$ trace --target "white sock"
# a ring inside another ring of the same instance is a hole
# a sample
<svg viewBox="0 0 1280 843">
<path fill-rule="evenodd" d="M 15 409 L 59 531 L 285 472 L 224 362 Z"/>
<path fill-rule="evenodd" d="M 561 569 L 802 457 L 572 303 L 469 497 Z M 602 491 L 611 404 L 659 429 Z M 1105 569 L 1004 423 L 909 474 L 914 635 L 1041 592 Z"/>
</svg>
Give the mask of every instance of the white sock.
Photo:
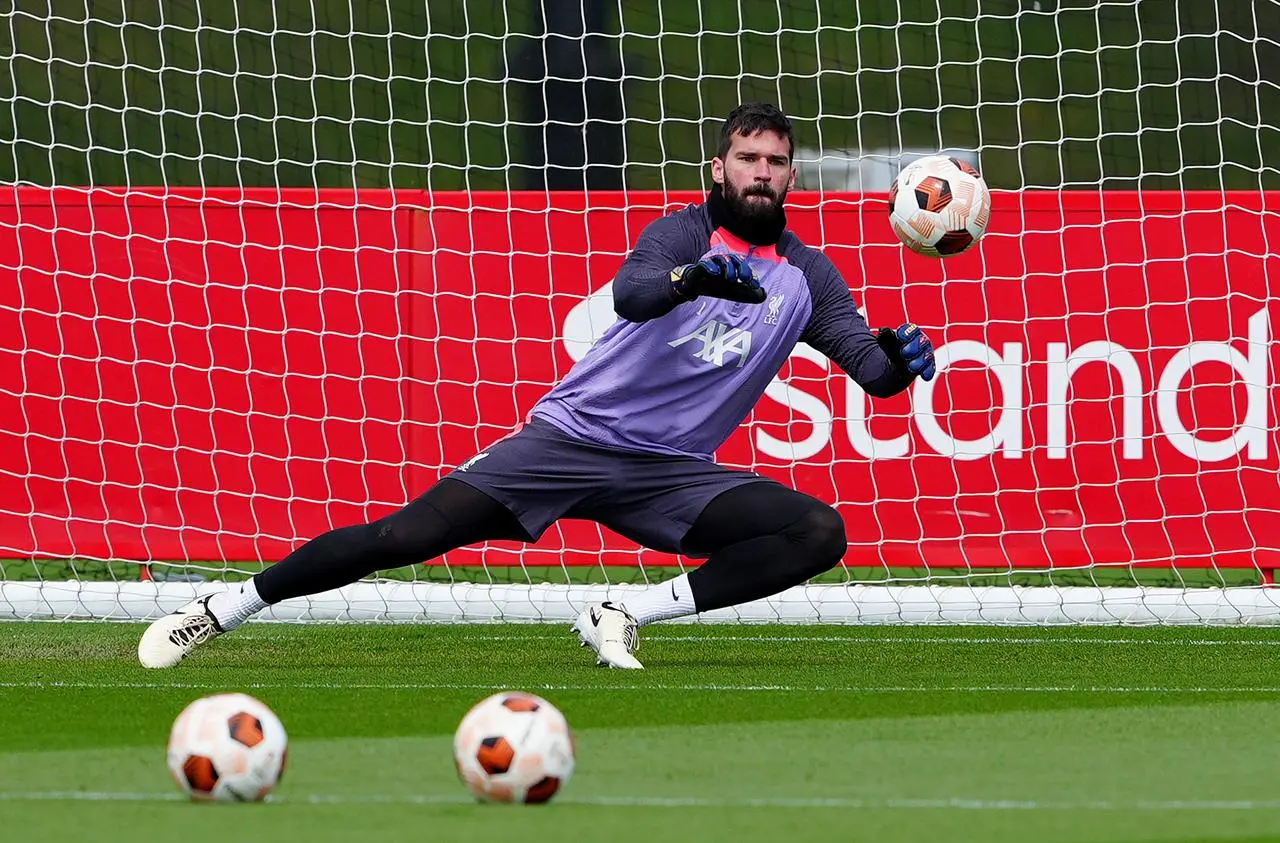
<svg viewBox="0 0 1280 843">
<path fill-rule="evenodd" d="M 672 580 L 655 585 L 634 596 L 628 597 L 622 604 L 641 626 L 653 622 L 695 614 L 697 611 L 688 581 L 688 575 L 684 574 Z"/>
<path fill-rule="evenodd" d="M 216 594 L 209 600 L 208 608 L 225 632 L 234 630 L 244 623 L 247 619 L 267 606 L 258 593 L 253 578 Z"/>
</svg>

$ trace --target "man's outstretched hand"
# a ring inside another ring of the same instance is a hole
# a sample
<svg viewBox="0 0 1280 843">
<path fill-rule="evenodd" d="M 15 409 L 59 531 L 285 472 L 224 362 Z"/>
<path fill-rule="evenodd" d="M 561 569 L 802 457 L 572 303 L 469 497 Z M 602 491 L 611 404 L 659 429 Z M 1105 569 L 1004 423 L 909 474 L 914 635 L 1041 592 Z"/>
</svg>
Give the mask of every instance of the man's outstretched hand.
<svg viewBox="0 0 1280 843">
<path fill-rule="evenodd" d="M 936 373 L 936 368 L 933 344 L 926 334 L 914 323 L 907 323 L 895 329 L 886 327 L 878 329 L 877 342 L 897 367 L 913 375 L 917 375 L 927 381 L 932 380 Z"/>
<path fill-rule="evenodd" d="M 715 254 L 707 257 L 696 263 L 678 267 L 671 272 L 672 287 L 680 298 L 690 300 L 703 295 L 741 303 L 760 304 L 766 299 L 766 292 L 755 279 L 750 265 L 745 257 L 733 254 Z"/>
</svg>

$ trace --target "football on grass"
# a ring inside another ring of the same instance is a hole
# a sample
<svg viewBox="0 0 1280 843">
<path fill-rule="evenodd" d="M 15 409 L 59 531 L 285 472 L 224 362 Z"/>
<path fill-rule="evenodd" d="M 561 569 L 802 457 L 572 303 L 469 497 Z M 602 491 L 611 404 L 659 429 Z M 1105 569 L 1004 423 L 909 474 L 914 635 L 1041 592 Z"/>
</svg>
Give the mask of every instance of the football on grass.
<svg viewBox="0 0 1280 843">
<path fill-rule="evenodd" d="M 545 803 L 553 797 L 572 775 L 575 762 L 574 741 L 565 717 L 555 706 L 538 696 L 518 691 L 509 691 L 490 696 L 474 705 L 462 719 L 455 733 L 454 752 L 458 775 L 470 791 L 481 801 L 512 803 Z"/>
<path fill-rule="evenodd" d="M 946 257 L 960 254 L 975 245 L 985 234 L 991 211 L 991 197 L 986 184 L 976 169 L 962 159 L 941 155 L 934 155 L 914 161 L 902 169 L 890 189 L 888 202 L 891 227 L 903 244 L 917 253 L 933 257 Z"/>
<path fill-rule="evenodd" d="M 193 701 L 179 715 L 172 726 L 167 753 L 169 768 L 181 788 L 195 801 L 254 802 L 264 800 L 280 781 L 286 762 L 287 736 L 279 718 L 261 701 L 245 694 L 233 693 L 208 696 Z"/>
</svg>

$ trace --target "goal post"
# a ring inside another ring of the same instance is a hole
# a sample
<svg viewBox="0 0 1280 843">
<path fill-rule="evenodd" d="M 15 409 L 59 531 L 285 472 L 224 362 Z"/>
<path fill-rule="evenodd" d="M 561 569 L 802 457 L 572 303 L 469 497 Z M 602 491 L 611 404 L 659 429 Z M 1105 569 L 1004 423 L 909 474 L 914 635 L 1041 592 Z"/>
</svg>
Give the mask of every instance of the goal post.
<svg viewBox="0 0 1280 843">
<path fill-rule="evenodd" d="M 261 569 L 320 531 L 384 515 L 512 429 L 613 320 L 608 282 L 647 221 L 701 197 L 719 120 L 739 99 L 773 99 L 796 119 L 798 184 L 788 203 L 789 226 L 839 266 L 872 324 L 921 323 L 939 346 L 940 377 L 887 401 L 871 401 L 824 357 L 801 344 L 748 421 L 717 455 L 834 503 L 847 521 L 850 546 L 840 569 L 802 588 L 700 619 L 805 623 L 1278 623 L 1280 599 L 1269 585 L 1280 562 L 1280 446 L 1275 398 L 1280 180 L 1280 85 L 1269 74 L 1280 51 L 1280 25 L 1247 3 L 1225 9 L 1186 4 L 1017 3 L 940 14 L 935 4 L 749 0 L 733 4 L 585 4 L 577 24 L 515 2 L 499 17 L 473 0 L 428 10 L 395 0 L 357 13 L 329 0 L 309 4 L 176 3 L 144 8 L 19 3 L 0 35 L 10 60 L 0 117 L 14 122 L 0 205 L 0 618 L 148 619 Z M 590 522 L 561 522 L 536 544 L 491 543 L 270 610 L 275 620 L 564 621 L 589 600 L 620 596 L 697 562 L 644 550 Z M 907 253 L 889 228 L 884 190 L 903 161 L 939 149 L 972 161 L 995 190 L 990 232 L 979 247 L 943 262 Z M 584 99 L 575 118 L 560 100 L 573 89 Z"/>
</svg>

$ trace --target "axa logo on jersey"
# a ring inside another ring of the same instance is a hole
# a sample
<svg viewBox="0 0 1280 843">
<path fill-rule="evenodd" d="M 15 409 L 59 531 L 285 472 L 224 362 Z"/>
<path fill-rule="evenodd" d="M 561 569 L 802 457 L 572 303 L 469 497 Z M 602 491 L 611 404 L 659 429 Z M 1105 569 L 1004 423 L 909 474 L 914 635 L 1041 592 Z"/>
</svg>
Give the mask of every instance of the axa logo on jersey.
<svg viewBox="0 0 1280 843">
<path fill-rule="evenodd" d="M 751 350 L 752 334 L 750 330 L 730 326 L 714 319 L 710 319 L 694 331 L 668 343 L 670 347 L 677 348 L 695 340 L 702 344 L 694 354 L 695 358 L 723 367 L 732 360 L 737 367 L 743 367 Z"/>
</svg>

